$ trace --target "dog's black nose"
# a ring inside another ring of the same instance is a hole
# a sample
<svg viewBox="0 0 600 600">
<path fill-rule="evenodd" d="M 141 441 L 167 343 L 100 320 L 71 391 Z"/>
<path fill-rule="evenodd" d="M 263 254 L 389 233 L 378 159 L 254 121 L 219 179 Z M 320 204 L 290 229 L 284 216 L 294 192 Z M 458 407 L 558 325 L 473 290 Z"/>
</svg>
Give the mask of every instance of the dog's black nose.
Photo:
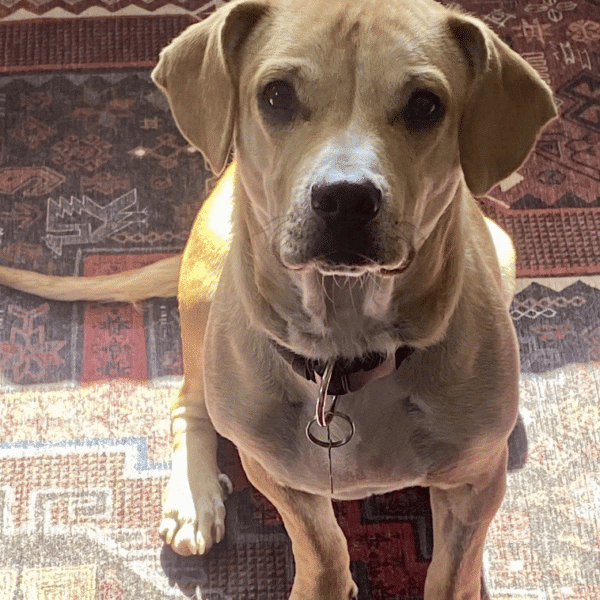
<svg viewBox="0 0 600 600">
<path fill-rule="evenodd" d="M 380 189 L 370 182 L 355 183 L 343 181 L 336 183 L 313 186 L 311 193 L 311 205 L 313 210 L 329 225 L 348 223 L 366 223 L 376 216 L 380 208 L 382 194 Z"/>
</svg>

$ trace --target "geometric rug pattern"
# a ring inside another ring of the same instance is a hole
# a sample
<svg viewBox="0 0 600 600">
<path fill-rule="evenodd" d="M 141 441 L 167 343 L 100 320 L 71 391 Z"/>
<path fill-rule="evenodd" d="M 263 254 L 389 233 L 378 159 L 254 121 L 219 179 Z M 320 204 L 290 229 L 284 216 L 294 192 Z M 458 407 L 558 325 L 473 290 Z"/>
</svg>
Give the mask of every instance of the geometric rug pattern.
<svg viewBox="0 0 600 600">
<path fill-rule="evenodd" d="M 286 600 L 294 573 L 289 541 L 275 510 L 247 483 L 234 447 L 221 439 L 218 461 L 235 486 L 227 503 L 227 537 L 205 557 L 177 557 L 157 536 L 161 498 L 170 466 L 169 402 L 177 390 L 182 370 L 176 299 L 157 298 L 139 305 L 52 302 L 0 287 L 0 600 L 84 599 L 113 600 L 197 597 L 206 600 Z M 561 116 L 543 133 L 529 162 L 480 201 L 483 210 L 510 233 L 518 250 L 517 290 L 511 311 L 521 350 L 521 417 L 528 436 L 515 439 L 507 496 L 490 530 L 485 557 L 485 582 L 494 600 L 587 600 L 600 597 L 600 11 L 598 0 L 461 0 L 458 4 L 484 20 L 539 71 L 555 92 Z M 161 47 L 188 25 L 225 2 L 217 0 L 0 0 L 0 264 L 63 275 L 104 274 L 137 267 L 180 252 L 212 179 L 201 156 L 177 132 L 164 97 L 148 77 Z M 336 502 L 336 514 L 349 540 L 352 567 L 362 600 L 420 600 L 431 550 L 431 527 L 427 490 L 415 488 L 358 502 Z"/>
</svg>

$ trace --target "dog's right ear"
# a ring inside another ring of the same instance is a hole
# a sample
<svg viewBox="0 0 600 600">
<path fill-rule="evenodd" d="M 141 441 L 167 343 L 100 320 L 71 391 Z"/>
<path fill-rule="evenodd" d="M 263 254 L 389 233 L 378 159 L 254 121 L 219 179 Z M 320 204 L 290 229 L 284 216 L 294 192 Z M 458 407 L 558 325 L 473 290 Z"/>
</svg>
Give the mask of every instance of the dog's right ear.
<svg viewBox="0 0 600 600">
<path fill-rule="evenodd" d="M 152 73 L 153 80 L 167 95 L 172 112 L 179 129 L 188 141 L 202 152 L 214 173 L 220 174 L 225 166 L 231 146 L 238 100 L 236 59 L 242 45 L 253 28 L 268 11 L 267 0 L 241 0 L 227 4 L 205 20 L 188 28 L 162 50 L 159 61 Z"/>
</svg>

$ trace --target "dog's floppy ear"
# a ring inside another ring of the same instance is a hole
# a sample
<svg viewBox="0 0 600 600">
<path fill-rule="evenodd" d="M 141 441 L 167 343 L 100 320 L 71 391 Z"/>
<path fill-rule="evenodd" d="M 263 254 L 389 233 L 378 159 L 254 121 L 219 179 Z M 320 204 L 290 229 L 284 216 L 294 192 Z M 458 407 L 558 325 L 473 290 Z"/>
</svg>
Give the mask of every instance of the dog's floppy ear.
<svg viewBox="0 0 600 600">
<path fill-rule="evenodd" d="M 188 28 L 168 46 L 162 50 L 159 61 L 152 73 L 153 80 L 167 95 L 175 121 L 185 138 L 203 153 L 213 171 L 219 174 L 225 166 L 231 146 L 237 108 L 237 56 L 241 46 L 252 29 L 268 10 L 266 0 L 242 0 L 225 5 L 205 20 Z"/>
<path fill-rule="evenodd" d="M 482 195 L 518 168 L 528 156 L 543 126 L 557 114 L 551 91 L 532 67 L 484 25 L 475 19 L 454 13 L 449 20 L 449 26 L 468 62 L 471 75 L 470 84 L 472 88 L 468 95 L 462 116 L 459 143 L 462 167 L 468 187 L 476 195 Z"/>
</svg>

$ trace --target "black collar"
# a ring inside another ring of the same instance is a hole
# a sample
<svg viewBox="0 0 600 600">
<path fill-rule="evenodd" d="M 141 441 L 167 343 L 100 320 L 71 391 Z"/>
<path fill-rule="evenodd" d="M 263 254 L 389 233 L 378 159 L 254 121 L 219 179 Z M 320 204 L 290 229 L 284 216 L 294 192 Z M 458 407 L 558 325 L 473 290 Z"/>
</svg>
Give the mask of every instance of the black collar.
<svg viewBox="0 0 600 600">
<path fill-rule="evenodd" d="M 328 395 L 341 395 L 359 390 L 370 381 L 391 374 L 395 369 L 399 368 L 400 364 L 414 352 L 414 348 L 406 346 L 400 346 L 396 351 L 393 357 L 389 357 L 385 354 L 372 352 L 351 360 L 340 358 L 336 360 L 328 388 Z M 273 341 L 274 346 L 278 352 L 290 365 L 295 372 L 310 381 L 316 382 L 316 375 L 322 377 L 327 362 L 312 359 L 301 356 Z"/>
</svg>

